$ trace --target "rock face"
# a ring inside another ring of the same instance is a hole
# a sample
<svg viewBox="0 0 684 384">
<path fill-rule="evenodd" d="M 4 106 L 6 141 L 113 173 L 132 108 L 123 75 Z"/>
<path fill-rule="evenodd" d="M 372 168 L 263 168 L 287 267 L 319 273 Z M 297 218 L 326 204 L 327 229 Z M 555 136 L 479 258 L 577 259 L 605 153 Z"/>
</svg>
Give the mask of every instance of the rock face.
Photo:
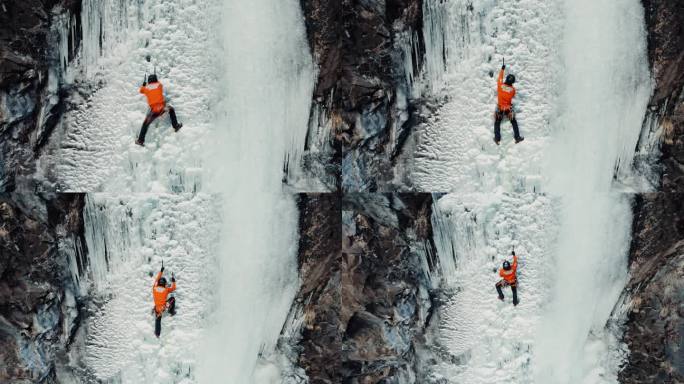
<svg viewBox="0 0 684 384">
<path fill-rule="evenodd" d="M 0 381 L 15 383 L 48 383 L 59 382 L 70 375 L 70 359 L 67 353 L 69 345 L 73 343 L 78 330 L 81 314 L 80 298 L 69 267 L 68 252 L 61 247 L 76 247 L 80 253 L 72 254 L 82 266 L 83 223 L 81 215 L 84 195 L 64 195 L 39 197 L 30 195 L 0 195 L 0 362 Z"/>
<path fill-rule="evenodd" d="M 413 111 L 409 101 L 409 87 L 405 62 L 410 61 L 410 67 L 417 68 L 421 65 L 413 61 L 415 57 L 422 57 L 422 46 L 420 37 L 422 17 L 422 0 L 387 0 L 341 1 L 301 0 L 306 20 L 309 41 L 320 70 L 318 82 L 314 95 L 316 108 L 322 110 L 332 126 L 332 139 L 337 150 L 335 161 L 341 161 L 340 185 L 344 191 L 388 191 L 401 173 L 395 171 L 397 157 L 401 152 L 413 124 Z"/>
<path fill-rule="evenodd" d="M 302 199 L 300 225 L 302 237 L 299 250 L 301 269 L 302 287 L 297 300 L 303 304 L 304 320 L 298 365 L 305 370 L 310 383 L 416 383 L 417 358 L 415 352 L 421 342 L 431 305 L 428 280 L 424 270 L 425 247 L 430 245 L 432 196 L 428 194 L 390 195 L 349 194 L 343 197 L 332 195 L 308 195 Z"/>
<path fill-rule="evenodd" d="M 72 359 L 76 360 L 76 353 L 68 351 L 70 345 L 77 342 L 81 315 L 79 294 L 70 269 L 70 256 L 79 268 L 83 267 L 82 219 L 83 195 L 35 195 L 36 183 L 32 176 L 36 173 L 36 159 L 64 110 L 61 69 L 77 50 L 80 39 L 77 19 L 69 17 L 80 12 L 80 0 L 27 0 L 3 2 L 0 11 L 0 362 L 0 383 L 54 383 L 73 379 Z M 67 57 L 60 57 L 58 28 L 73 27 L 73 39 L 64 46 Z"/>
<path fill-rule="evenodd" d="M 684 3 L 676 0 L 643 0 L 646 13 L 646 21 L 647 25 L 649 58 L 656 82 L 655 92 L 650 103 L 650 110 L 656 110 L 663 129 L 661 165 L 662 163 L 662 192 L 669 193 L 684 193 L 684 45 Z"/>
<path fill-rule="evenodd" d="M 81 0 L 26 0 L 4 2 L 0 15 L 0 192 L 16 190 L 18 184 L 27 188 L 31 187 L 31 181 L 24 178 L 35 173 L 35 162 L 38 154 L 57 123 L 64 107 L 62 100 L 64 91 L 59 88 L 59 71 L 49 71 L 59 67 L 57 32 L 51 29 L 55 20 L 79 12 Z M 72 44 L 66 49 L 71 53 L 76 51 L 80 37 L 76 34 Z M 74 28 L 75 33 L 81 28 Z M 72 53 L 67 60 L 73 57 Z"/>
<path fill-rule="evenodd" d="M 656 83 L 656 87 L 650 106 L 663 129 L 660 165 L 662 178 L 659 192 L 637 196 L 634 211 L 633 238 L 630 257 L 631 277 L 626 289 L 632 300 L 626 324 L 624 339 L 631 352 L 619 377 L 621 383 L 684 383 L 684 241 L 684 121 L 684 3 L 676 0 L 642 0 L 645 8 L 648 37 L 649 56 Z"/>
<path fill-rule="evenodd" d="M 626 289 L 630 294 L 632 301 L 628 315 L 624 340 L 630 348 L 629 360 L 620 374 L 620 382 L 625 383 L 684 383 L 684 204 L 683 195 L 674 195 L 659 193 L 654 193 L 636 197 L 634 231 L 631 256 L 631 278 Z"/>
<path fill-rule="evenodd" d="M 299 343 L 300 352 L 297 364 L 305 370 L 310 383 L 341 383 L 341 363 L 338 355 L 341 348 L 343 327 L 338 316 L 340 311 L 340 271 L 342 231 L 341 222 L 341 201 L 339 196 L 334 194 L 315 195 L 300 195 L 300 237 L 298 258 L 300 275 L 302 283 L 296 299 L 302 306 L 304 322 Z"/>
</svg>

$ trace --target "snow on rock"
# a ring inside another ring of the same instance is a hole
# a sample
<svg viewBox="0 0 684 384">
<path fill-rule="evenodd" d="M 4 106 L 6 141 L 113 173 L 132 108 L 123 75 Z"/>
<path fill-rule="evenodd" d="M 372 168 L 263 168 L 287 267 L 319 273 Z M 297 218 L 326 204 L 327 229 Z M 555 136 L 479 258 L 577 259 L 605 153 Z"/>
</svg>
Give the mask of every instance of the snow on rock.
<svg viewBox="0 0 684 384">
<path fill-rule="evenodd" d="M 426 61 L 423 81 L 431 96 L 443 101 L 434 115 L 429 117 L 422 130 L 416 156 L 414 181 L 418 190 L 449 192 L 490 192 L 499 187 L 509 191 L 541 191 L 543 147 L 547 146 L 552 122 L 556 117 L 556 101 L 562 73 L 556 48 L 561 32 L 561 8 L 558 0 L 549 1 L 533 0 L 495 2 L 483 0 L 467 1 L 447 1 L 427 0 L 424 4 L 424 17 L 426 48 Z M 516 75 L 516 95 L 514 105 L 522 136 L 527 138 L 522 144 L 514 145 L 511 125 L 507 120 L 501 124 L 502 138 L 500 147 L 493 142 L 493 115 L 496 104 L 496 79 L 502 63 L 502 57 L 506 59 L 507 71 Z"/>
<path fill-rule="evenodd" d="M 95 0 L 84 0 L 82 10 L 83 46 L 79 59 L 81 73 L 76 78 L 96 90 L 72 110 L 67 112 L 49 158 L 45 165 L 59 191 L 105 191 L 178 192 L 198 190 L 201 186 L 203 151 L 213 118 L 213 107 L 216 102 L 216 76 L 213 70 L 218 45 L 213 30 L 217 23 L 217 1 L 178 0 L 170 1 L 157 0 L 104 2 Z M 185 126 L 176 134 L 170 124 L 168 114 L 160 117 L 149 128 L 144 149 L 134 144 L 148 108 L 144 96 L 137 92 L 146 73 L 152 73 L 155 67 L 159 78 L 164 85 L 168 104 L 175 107 L 179 119 Z"/>
<path fill-rule="evenodd" d="M 441 337 L 439 343 L 445 346 L 451 358 L 440 366 L 441 373 L 454 383 L 533 383 L 532 364 L 536 331 L 545 304 L 549 301 L 553 275 L 552 259 L 558 226 L 557 201 L 543 195 L 531 193 L 517 194 L 483 194 L 447 195 L 438 200 L 433 219 L 442 223 L 435 237 L 441 266 L 453 264 L 452 272 L 443 288 L 455 292 L 442 308 L 439 330 Z M 494 285 L 499 279 L 498 270 L 504 260 L 512 260 L 510 253 L 514 246 L 519 259 L 518 272 L 518 295 L 520 303 L 514 308 L 510 288 L 504 288 L 505 302 L 499 302 Z"/>
<path fill-rule="evenodd" d="M 215 264 L 214 255 L 220 226 L 216 197 L 208 195 L 174 194 L 137 194 L 125 197 L 108 194 L 89 194 L 87 198 L 85 213 L 85 235 L 89 253 L 89 278 L 92 298 L 91 315 L 87 320 L 86 363 L 94 377 L 104 382 L 139 383 L 195 383 L 196 354 L 200 346 L 202 331 L 214 304 L 216 289 L 211 285 L 215 279 L 214 270 L 208 266 Z M 165 275 L 169 280 L 172 272 L 176 275 L 178 287 L 175 294 L 177 301 L 177 315 L 163 317 L 161 338 L 154 337 L 154 325 L 152 287 L 154 277 L 164 260 Z"/>
</svg>

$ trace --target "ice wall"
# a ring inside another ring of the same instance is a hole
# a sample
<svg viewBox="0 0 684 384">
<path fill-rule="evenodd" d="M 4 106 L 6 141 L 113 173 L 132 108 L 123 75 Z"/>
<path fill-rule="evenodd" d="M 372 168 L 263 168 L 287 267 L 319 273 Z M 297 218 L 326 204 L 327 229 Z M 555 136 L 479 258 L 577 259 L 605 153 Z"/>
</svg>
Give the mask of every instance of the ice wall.
<svg viewBox="0 0 684 384">
<path fill-rule="evenodd" d="M 222 76 L 224 118 L 220 120 L 212 166 L 212 190 L 222 192 L 224 224 L 220 258 L 220 301 L 215 328 L 209 331 L 199 376 L 202 383 L 249 383 L 276 380 L 279 375 L 277 365 L 268 362 L 276 357 L 271 355 L 298 285 L 296 256 L 298 223 L 297 208 L 293 196 L 287 194 L 283 185 L 286 170 L 297 166 L 306 135 L 314 80 L 314 73 L 299 2 L 295 0 L 258 0 L 254 1 L 228 0 L 224 4 L 223 45 L 225 52 Z"/>
<path fill-rule="evenodd" d="M 488 193 L 500 190 L 522 192 L 538 192 L 546 190 L 542 175 L 543 154 L 557 115 L 556 102 L 559 89 L 559 70 L 558 43 L 561 39 L 561 0 L 525 0 L 520 2 L 480 0 L 427 0 L 423 3 L 425 47 L 424 71 L 421 76 L 426 98 L 439 100 L 439 106 L 418 129 L 420 133 L 411 178 L 417 189 L 431 192 Z M 502 140 L 498 147 L 493 141 L 493 115 L 496 105 L 496 78 L 500 70 L 505 57 L 508 72 L 516 75 L 517 94 L 514 105 L 522 136 L 526 137 L 524 145 L 515 145 L 510 124 L 505 120 L 501 126 Z"/>
<path fill-rule="evenodd" d="M 218 203 L 213 196 L 184 194 L 138 194 L 126 197 L 110 194 L 88 194 L 84 213 L 85 235 L 88 252 L 88 262 L 81 284 L 89 287 L 89 315 L 84 324 L 86 330 L 85 353 L 89 375 L 100 382 L 131 383 L 196 383 L 197 353 L 201 346 L 202 330 L 207 324 L 209 314 L 213 311 L 217 292 L 213 288 L 216 245 L 220 227 Z M 167 280 L 173 271 L 179 283 L 175 294 L 177 302 L 177 313 L 174 317 L 165 316 L 162 322 L 162 334 L 158 340 L 154 335 L 154 324 L 152 292 L 153 276 L 159 269 L 163 259 Z"/>
<path fill-rule="evenodd" d="M 565 25 L 563 45 L 564 69 L 564 87 L 560 125 L 549 150 L 547 175 L 551 191 L 562 198 L 563 206 L 558 251 L 555 259 L 556 281 L 551 307 L 542 324 L 537 341 L 537 382 L 570 383 L 615 382 L 616 361 L 606 361 L 604 352 L 608 348 L 595 345 L 596 340 L 605 339 L 605 325 L 617 301 L 627 275 L 627 257 L 632 219 L 629 195 L 620 194 L 613 186 L 615 180 L 625 180 L 632 177 L 632 162 L 651 89 L 646 52 L 646 39 L 642 6 L 638 0 L 566 0 L 565 5 Z"/>
<path fill-rule="evenodd" d="M 204 157 L 216 103 L 216 57 L 220 56 L 215 31 L 218 19 L 219 0 L 125 0 L 109 1 L 83 0 L 81 14 L 82 43 L 71 68 L 62 68 L 64 75 L 80 89 L 69 96 L 69 108 L 50 142 L 48 154 L 41 160 L 42 170 L 60 191 L 147 192 L 192 192 L 202 189 Z M 137 92 L 146 75 L 155 72 L 164 85 L 168 104 L 174 107 L 184 128 L 176 134 L 171 127 L 168 115 L 162 116 L 150 126 L 146 139 L 146 148 L 134 144 L 148 109 L 145 97 Z M 73 21 L 63 20 L 64 30 L 60 39 L 61 61 L 68 53 L 69 41 L 73 40 Z"/>
<path fill-rule="evenodd" d="M 439 199 L 433 212 L 433 223 L 437 222 L 441 225 L 435 229 L 435 241 L 445 283 L 441 288 L 450 293 L 449 298 L 439 309 L 439 344 L 445 348 L 450 357 L 438 365 L 435 374 L 445 378 L 448 383 L 490 384 L 495 383 L 533 383 L 535 335 L 544 305 L 549 299 L 549 290 L 552 280 L 549 260 L 554 253 L 557 233 L 557 202 L 545 195 L 531 193 L 521 194 L 449 194 Z M 498 300 L 494 285 L 499 278 L 497 272 L 503 260 L 511 260 L 510 252 L 514 246 L 519 259 L 519 304 L 513 307 L 510 289 L 504 289 L 505 301 Z M 451 268 L 443 267 L 451 264 Z"/>
</svg>

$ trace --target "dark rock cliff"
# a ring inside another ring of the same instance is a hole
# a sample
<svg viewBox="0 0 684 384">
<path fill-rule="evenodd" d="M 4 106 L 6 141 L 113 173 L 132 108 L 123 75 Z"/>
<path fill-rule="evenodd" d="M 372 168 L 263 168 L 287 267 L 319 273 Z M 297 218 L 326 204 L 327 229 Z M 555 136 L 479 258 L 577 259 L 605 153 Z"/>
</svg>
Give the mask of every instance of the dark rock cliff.
<svg viewBox="0 0 684 384">
<path fill-rule="evenodd" d="M 385 195 L 351 194 L 342 197 L 335 195 L 306 195 L 300 199 L 301 214 L 300 219 L 301 238 L 299 256 L 302 287 L 297 298 L 304 321 L 298 346 L 299 354 L 297 365 L 304 369 L 310 383 L 414 383 L 419 366 L 416 352 L 419 348 L 431 308 L 429 283 L 424 270 L 426 247 L 430 247 L 432 198 L 430 194 L 404 195 Z"/>
<path fill-rule="evenodd" d="M 654 193 L 636 197 L 635 217 L 631 256 L 631 277 L 626 289 L 631 298 L 631 304 L 626 325 L 624 339 L 630 350 L 628 360 L 620 374 L 620 380 L 624 383 L 684 383 L 684 199 L 684 195 Z"/>
<path fill-rule="evenodd" d="M 340 269 L 342 232 L 341 221 L 341 200 L 339 195 L 331 194 L 312 195 L 300 195 L 300 236 L 298 261 L 302 284 L 295 301 L 301 303 L 304 322 L 302 327 L 299 345 L 300 352 L 297 364 L 305 370 L 310 383 L 340 383 L 341 379 L 339 352 L 341 348 L 343 326 L 340 322 Z"/>
<path fill-rule="evenodd" d="M 80 9 L 80 0 L 27 0 L 0 2 L 0 363 L 0 383 L 57 383 L 72 379 L 79 354 L 68 347 L 77 342 L 81 315 L 79 292 L 69 262 L 78 262 L 78 268 L 83 267 L 82 210 L 84 197 L 80 195 L 36 195 L 32 192 L 39 187 L 33 177 L 36 173 L 36 160 L 63 112 L 65 91 L 62 87 L 62 68 L 72 59 L 80 40 L 77 15 Z M 60 57 L 58 28 L 72 28 L 74 38 L 66 43 L 67 57 Z"/>
<path fill-rule="evenodd" d="M 337 152 L 333 161 L 339 166 L 338 185 L 346 192 L 392 190 L 392 184 L 402 184 L 406 180 L 396 180 L 405 174 L 395 169 L 397 156 L 401 153 L 414 123 L 413 108 L 409 100 L 409 86 L 404 64 L 405 60 L 411 61 L 415 69 L 421 65 L 414 59 L 422 56 L 422 0 L 383 0 L 341 1 L 301 0 L 306 22 L 310 45 L 319 68 L 319 78 L 314 94 L 314 104 L 332 124 L 332 139 Z"/>
<path fill-rule="evenodd" d="M 18 189 L 33 190 L 34 184 L 30 177 L 36 170 L 36 159 L 58 121 L 65 107 L 63 101 L 65 90 L 60 87 L 60 67 L 65 64 L 60 62 L 58 47 L 58 33 L 52 29 L 56 20 L 67 20 L 67 24 L 71 22 L 71 15 L 78 15 L 80 8 L 80 0 L 23 0 L 21 1 L 3 1 L 0 10 L 0 192 Z M 77 27 L 78 19 L 74 18 L 75 22 L 71 25 L 75 34 L 67 49 L 69 57 L 65 60 L 72 59 L 80 40 Z"/>
<path fill-rule="evenodd" d="M 643 0 L 647 26 L 649 59 L 656 83 L 654 94 L 650 102 L 650 110 L 656 111 L 663 130 L 661 150 L 662 154 L 660 161 L 662 166 L 662 193 L 684 193 L 684 48 L 684 3 L 677 0 Z"/>
<path fill-rule="evenodd" d="M 649 57 L 656 84 L 649 108 L 655 115 L 662 129 L 661 157 L 658 166 L 661 177 L 659 192 L 637 196 L 634 209 L 633 237 L 630 256 L 630 268 L 631 276 L 626 289 L 632 301 L 627 320 L 624 339 L 630 350 L 628 359 L 619 375 L 620 383 L 684 383 L 684 91 L 684 2 L 676 0 L 642 0 L 646 13 Z"/>
<path fill-rule="evenodd" d="M 69 354 L 69 346 L 75 342 L 81 318 L 81 298 L 71 270 L 69 257 L 75 258 L 79 266 L 83 266 L 83 223 L 81 214 L 84 201 L 84 195 L 64 195 L 42 196 L 1 194 L 0 199 L 0 362 L 0 383 L 56 383 L 70 377 L 78 362 L 71 360 L 78 354 Z"/>
<path fill-rule="evenodd" d="M 340 320 L 343 325 L 342 370 L 347 383 L 405 383 L 420 382 L 423 376 L 418 370 L 417 344 L 421 343 L 431 308 L 431 303 L 427 273 L 423 267 L 427 263 L 422 259 L 427 254 L 425 246 L 430 243 L 432 198 L 430 194 L 398 195 L 374 195 L 353 194 L 346 196 L 343 205 L 342 279 Z"/>
</svg>

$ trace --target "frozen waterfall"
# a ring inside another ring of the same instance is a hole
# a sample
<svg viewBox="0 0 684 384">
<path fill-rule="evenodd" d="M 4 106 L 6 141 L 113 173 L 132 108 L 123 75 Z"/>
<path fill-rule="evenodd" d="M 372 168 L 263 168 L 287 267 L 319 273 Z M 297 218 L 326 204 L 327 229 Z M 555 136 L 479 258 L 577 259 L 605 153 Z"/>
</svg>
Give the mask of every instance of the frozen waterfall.
<svg viewBox="0 0 684 384">
<path fill-rule="evenodd" d="M 488 383 L 613 383 L 623 351 L 619 343 L 619 327 L 606 327 L 627 277 L 627 255 L 632 221 L 629 188 L 637 184 L 632 164 L 652 87 L 649 76 L 642 5 L 636 0 L 614 1 L 577 1 L 571 0 L 502 2 L 498 1 L 427 1 L 423 4 L 427 61 L 420 80 L 431 97 L 444 101 L 425 125 L 417 153 L 415 182 L 423 190 L 449 192 L 437 202 L 432 223 L 437 223 L 435 239 L 445 269 L 442 281 L 454 293 L 444 310 L 440 326 L 441 340 L 451 355 L 451 362 L 438 369 L 449 382 Z M 503 139 L 500 148 L 492 142 L 495 79 L 503 60 L 517 79 L 516 113 L 525 142 L 517 145 L 512 142 L 508 121 L 502 124 Z M 503 306 L 495 297 L 496 271 L 514 246 L 520 257 L 520 306 L 510 305 L 510 290 Z"/>
<path fill-rule="evenodd" d="M 297 168 L 306 135 L 315 76 L 299 2 L 295 0 L 258 0 L 247 3 L 239 0 L 227 0 L 224 5 L 224 70 L 221 74 L 223 89 L 223 118 L 218 122 L 217 144 L 212 166 L 212 189 L 222 194 L 224 219 L 220 256 L 219 307 L 216 314 L 215 326 L 208 331 L 199 378 L 202 383 L 273 383 L 280 377 L 279 357 L 273 354 L 276 342 L 299 284 L 297 270 L 298 212 L 295 200 L 283 183 L 285 169 Z"/>
</svg>

